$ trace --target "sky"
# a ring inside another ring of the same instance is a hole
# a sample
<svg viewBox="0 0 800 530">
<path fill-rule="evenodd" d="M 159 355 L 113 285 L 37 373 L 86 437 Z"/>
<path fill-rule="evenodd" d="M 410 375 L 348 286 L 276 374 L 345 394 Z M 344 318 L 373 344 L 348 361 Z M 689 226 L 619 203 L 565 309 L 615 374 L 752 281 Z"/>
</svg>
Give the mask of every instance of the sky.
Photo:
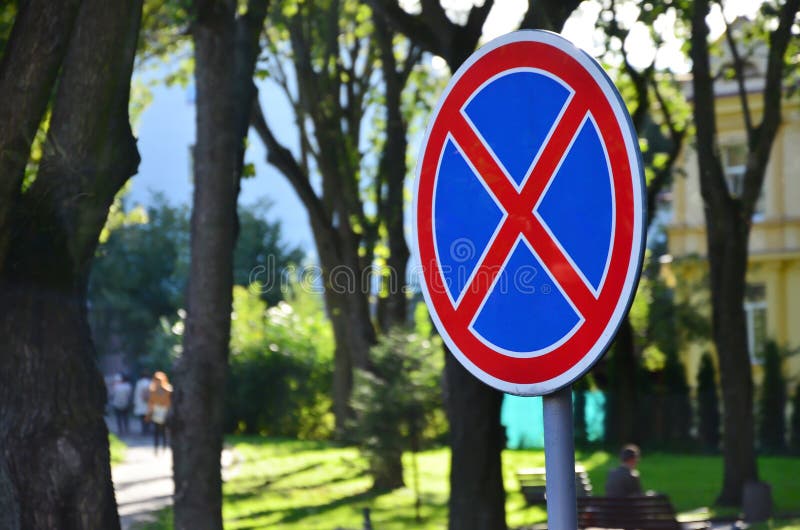
<svg viewBox="0 0 800 530">
<path fill-rule="evenodd" d="M 192 184 L 189 150 L 194 141 L 195 117 L 192 87 L 169 86 L 158 83 L 151 86 L 152 100 L 135 125 L 141 159 L 138 176 L 133 177 L 127 206 L 150 203 L 154 192 L 164 194 L 172 204 L 191 203 Z M 257 175 L 242 182 L 240 204 L 251 204 L 266 199 L 271 202 L 267 217 L 281 222 L 286 242 L 299 246 L 310 255 L 314 255 L 314 245 L 305 210 L 285 178 L 266 162 L 266 154 L 260 139 L 251 133 L 246 159 L 255 165 Z M 268 82 L 260 82 L 260 97 L 266 117 L 276 136 L 285 145 L 296 152 L 297 138 L 289 105 L 281 92 Z M 595 1 L 583 2 L 566 24 L 562 35 L 594 56 L 600 53 L 601 37 L 594 26 L 601 8 Z M 498 0 L 484 27 L 484 41 L 514 30 L 527 6 L 527 0 Z M 685 72 L 689 69 L 679 49 L 680 43 L 669 28 L 675 20 L 665 19 L 657 29 L 665 34 L 666 45 L 657 58 L 658 66 Z M 654 50 L 646 44 L 646 27 L 634 26 L 626 46 L 633 65 L 646 65 L 652 60 Z M 730 20 L 740 15 L 752 15 L 760 3 L 746 0 L 729 0 L 726 4 L 726 17 Z M 716 3 L 708 20 L 713 39 L 721 34 L 725 24 Z M 163 77 L 167 70 L 165 65 L 160 71 L 135 74 L 139 82 Z M 638 8 L 631 4 L 622 15 L 623 21 L 635 19 Z M 464 0 L 445 0 L 445 7 L 457 9 L 464 5 Z M 433 57 L 433 67 L 445 68 L 444 61 Z"/>
</svg>

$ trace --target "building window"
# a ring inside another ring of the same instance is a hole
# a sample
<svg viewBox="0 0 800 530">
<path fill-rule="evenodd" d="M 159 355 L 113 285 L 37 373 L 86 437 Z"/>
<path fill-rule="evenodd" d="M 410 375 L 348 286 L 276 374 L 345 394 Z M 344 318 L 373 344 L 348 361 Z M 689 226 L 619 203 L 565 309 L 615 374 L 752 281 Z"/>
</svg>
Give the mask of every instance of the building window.
<svg viewBox="0 0 800 530">
<path fill-rule="evenodd" d="M 746 170 L 747 156 L 747 148 L 745 142 L 738 142 L 721 146 L 722 162 L 726 181 L 728 186 L 728 190 L 732 197 L 736 198 L 740 197 L 743 191 L 744 179 Z M 765 203 L 764 188 L 762 187 L 755 205 L 753 213 L 753 219 L 759 221 L 764 218 L 765 208 Z"/>
<path fill-rule="evenodd" d="M 765 347 L 767 339 L 767 313 L 766 290 L 764 284 L 749 284 L 746 288 L 746 292 L 744 306 L 746 318 L 748 349 L 753 364 L 760 364 L 763 360 Z"/>
</svg>

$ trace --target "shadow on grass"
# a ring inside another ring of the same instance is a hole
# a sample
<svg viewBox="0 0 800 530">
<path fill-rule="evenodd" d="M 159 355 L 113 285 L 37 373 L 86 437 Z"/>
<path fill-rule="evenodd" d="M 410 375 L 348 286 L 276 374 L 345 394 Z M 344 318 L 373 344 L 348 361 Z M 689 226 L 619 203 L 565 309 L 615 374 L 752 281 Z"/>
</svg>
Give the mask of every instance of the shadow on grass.
<svg viewBox="0 0 800 530">
<path fill-rule="evenodd" d="M 269 477 L 256 487 L 267 488 L 280 481 L 283 479 L 291 477 L 295 475 L 323 467 L 324 463 L 320 462 L 314 462 L 295 469 L 288 470 L 284 472 Z"/>
<path fill-rule="evenodd" d="M 367 475 L 367 471 L 361 470 L 363 471 L 357 471 L 349 475 L 337 477 L 324 481 L 313 484 L 309 484 L 292 487 L 274 489 L 271 491 L 279 493 L 288 492 L 294 490 L 312 490 L 357 479 Z"/>
<path fill-rule="evenodd" d="M 265 480 L 249 485 L 238 485 L 241 491 L 225 493 L 225 501 L 238 502 L 247 500 L 265 493 L 264 489 L 274 493 L 289 493 L 293 491 L 308 491 L 354 480 L 366 476 L 369 472 L 364 468 L 353 468 L 353 472 L 346 475 L 338 476 L 314 483 L 282 487 L 276 488 L 272 487 L 281 480 L 322 467 L 324 463 L 318 462 L 269 477 Z"/>
<path fill-rule="evenodd" d="M 323 504 L 307 506 L 301 506 L 283 509 L 273 509 L 261 510 L 244 514 L 238 517 L 228 519 L 228 521 L 239 521 L 251 519 L 256 519 L 277 514 L 281 515 L 274 525 L 295 523 L 311 516 L 317 516 L 344 506 L 354 504 L 371 501 L 384 493 L 368 490 L 359 493 L 342 497 Z M 243 527 L 242 530 L 252 528 L 254 529 L 259 527 Z"/>
<path fill-rule="evenodd" d="M 331 441 L 317 440 L 301 440 L 281 438 L 266 438 L 260 435 L 229 435 L 225 437 L 225 444 L 227 448 L 239 444 L 251 445 L 257 447 L 269 446 L 271 455 L 276 456 L 281 456 L 289 454 L 293 454 L 299 451 L 316 451 L 348 447 Z"/>
</svg>

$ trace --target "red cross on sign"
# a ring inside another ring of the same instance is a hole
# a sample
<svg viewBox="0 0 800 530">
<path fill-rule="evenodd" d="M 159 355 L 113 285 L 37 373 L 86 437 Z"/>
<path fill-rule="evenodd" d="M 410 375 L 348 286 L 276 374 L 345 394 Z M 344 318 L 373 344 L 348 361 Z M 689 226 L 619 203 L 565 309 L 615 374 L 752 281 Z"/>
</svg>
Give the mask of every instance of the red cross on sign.
<svg viewBox="0 0 800 530">
<path fill-rule="evenodd" d="M 644 246 L 644 180 L 638 142 L 624 104 L 606 74 L 592 58 L 556 34 L 538 31 L 519 31 L 494 40 L 473 54 L 452 77 L 428 126 L 418 166 L 414 198 L 413 229 L 424 294 L 433 319 L 446 344 L 463 365 L 484 382 L 506 392 L 522 395 L 546 395 L 573 382 L 590 368 L 607 349 L 633 298 L 640 273 Z"/>
</svg>

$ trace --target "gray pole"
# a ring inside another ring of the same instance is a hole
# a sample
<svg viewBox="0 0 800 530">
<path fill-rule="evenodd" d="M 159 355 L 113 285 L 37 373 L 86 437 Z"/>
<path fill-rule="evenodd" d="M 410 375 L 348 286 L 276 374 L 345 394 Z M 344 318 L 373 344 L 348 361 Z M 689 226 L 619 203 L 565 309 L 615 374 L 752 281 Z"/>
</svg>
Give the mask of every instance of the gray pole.
<svg viewBox="0 0 800 530">
<path fill-rule="evenodd" d="M 546 491 L 548 523 L 548 530 L 577 530 L 577 522 L 573 420 L 571 385 L 552 394 L 543 396 L 544 442 L 545 447 Z"/>
</svg>

